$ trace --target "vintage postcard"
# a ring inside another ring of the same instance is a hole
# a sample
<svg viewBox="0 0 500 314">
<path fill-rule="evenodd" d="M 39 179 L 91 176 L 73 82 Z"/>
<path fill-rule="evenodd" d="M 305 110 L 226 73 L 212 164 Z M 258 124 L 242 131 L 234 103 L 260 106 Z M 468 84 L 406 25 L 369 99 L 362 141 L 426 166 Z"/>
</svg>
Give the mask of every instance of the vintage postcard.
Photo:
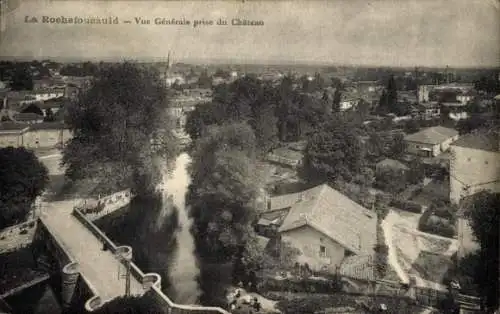
<svg viewBox="0 0 500 314">
<path fill-rule="evenodd" d="M 499 131 L 500 85 L 500 2 L 496 0 L 234 0 L 196 1 L 0 0 L 0 313 L 220 313 L 499 313 L 500 147 Z"/>
</svg>

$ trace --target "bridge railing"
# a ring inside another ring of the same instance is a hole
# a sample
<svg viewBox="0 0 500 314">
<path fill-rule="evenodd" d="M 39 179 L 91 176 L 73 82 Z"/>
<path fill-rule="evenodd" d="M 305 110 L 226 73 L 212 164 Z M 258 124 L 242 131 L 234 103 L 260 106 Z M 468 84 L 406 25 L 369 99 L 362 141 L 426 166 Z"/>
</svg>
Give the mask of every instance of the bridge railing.
<svg viewBox="0 0 500 314">
<path fill-rule="evenodd" d="M 155 273 L 144 273 L 135 263 L 130 262 L 131 275 L 142 284 L 145 292 L 150 291 L 154 292 L 155 299 L 167 309 L 167 313 L 172 314 L 217 314 L 231 314 L 220 307 L 209 307 L 193 305 L 188 305 L 176 304 L 167 296 L 161 291 L 161 276 Z M 87 228 L 96 236 L 99 241 L 106 245 L 112 253 L 116 253 L 120 247 L 117 246 L 92 222 L 79 210 L 75 207 L 72 214 Z M 95 309 L 102 305 L 101 299 L 97 295 L 87 301 L 88 309 L 89 310 Z M 124 264 L 128 261 L 117 257 L 118 261 Z"/>
</svg>

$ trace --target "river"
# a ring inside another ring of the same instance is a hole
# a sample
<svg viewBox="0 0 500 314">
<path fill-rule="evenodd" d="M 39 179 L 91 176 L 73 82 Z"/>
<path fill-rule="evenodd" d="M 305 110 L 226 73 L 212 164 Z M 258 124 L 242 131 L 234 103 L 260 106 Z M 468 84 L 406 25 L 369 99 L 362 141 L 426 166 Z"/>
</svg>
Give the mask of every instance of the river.
<svg viewBox="0 0 500 314">
<path fill-rule="evenodd" d="M 197 278 L 199 274 L 199 270 L 195 253 L 195 246 L 193 237 L 190 231 L 192 222 L 188 215 L 188 210 L 185 205 L 185 199 L 190 181 L 190 177 L 187 168 L 191 159 L 187 153 L 182 153 L 177 157 L 173 171 L 168 172 L 167 167 L 163 167 L 162 175 L 163 179 L 162 182 L 164 192 L 163 199 L 163 203 L 167 204 L 169 195 L 173 197 L 173 201 L 178 210 L 178 219 L 179 225 L 176 237 L 177 239 L 177 250 L 175 250 L 174 255 L 169 268 L 169 277 L 171 285 L 175 295 L 176 302 L 189 304 L 193 304 L 197 303 L 200 293 Z M 157 222 L 161 224 L 164 219 L 163 213 L 160 213 Z"/>
</svg>

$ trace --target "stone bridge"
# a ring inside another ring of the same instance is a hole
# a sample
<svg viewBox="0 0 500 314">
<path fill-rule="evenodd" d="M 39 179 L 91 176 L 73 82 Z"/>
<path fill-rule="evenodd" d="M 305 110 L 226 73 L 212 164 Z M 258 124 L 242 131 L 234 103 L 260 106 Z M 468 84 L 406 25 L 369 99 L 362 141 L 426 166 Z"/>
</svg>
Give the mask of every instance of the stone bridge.
<svg viewBox="0 0 500 314">
<path fill-rule="evenodd" d="M 49 276 L 40 279 L 50 279 L 51 284 L 58 295 L 61 304 L 67 313 L 84 310 L 91 312 L 115 298 L 127 295 L 141 296 L 148 291 L 154 296 L 154 300 L 165 309 L 165 313 L 171 313 L 230 314 L 221 308 L 175 304 L 161 289 L 161 276 L 155 273 L 144 273 L 132 260 L 133 255 L 132 248 L 128 246 L 117 246 L 91 221 L 103 215 L 88 216 L 81 212 L 81 206 L 75 206 L 75 201 L 62 201 L 47 204 L 36 223 L 31 249 L 38 268 L 43 269 Z M 19 289 L 14 289 L 8 293 L 17 293 Z"/>
</svg>

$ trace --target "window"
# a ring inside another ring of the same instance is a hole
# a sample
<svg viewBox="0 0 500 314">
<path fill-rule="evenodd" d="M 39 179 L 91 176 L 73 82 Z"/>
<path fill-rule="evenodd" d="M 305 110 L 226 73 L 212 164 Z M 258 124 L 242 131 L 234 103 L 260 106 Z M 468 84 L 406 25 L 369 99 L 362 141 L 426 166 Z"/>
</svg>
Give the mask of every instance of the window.
<svg viewBox="0 0 500 314">
<path fill-rule="evenodd" d="M 325 257 L 327 256 L 326 247 L 322 245 L 320 247 L 320 257 Z"/>
<path fill-rule="evenodd" d="M 420 147 L 420 145 L 416 145 L 416 148 L 419 149 Z"/>
<path fill-rule="evenodd" d="M 470 162 L 471 160 L 471 158 L 467 158 L 467 161 Z"/>
<path fill-rule="evenodd" d="M 487 165 L 488 165 L 488 161 L 483 162 Z"/>
</svg>

